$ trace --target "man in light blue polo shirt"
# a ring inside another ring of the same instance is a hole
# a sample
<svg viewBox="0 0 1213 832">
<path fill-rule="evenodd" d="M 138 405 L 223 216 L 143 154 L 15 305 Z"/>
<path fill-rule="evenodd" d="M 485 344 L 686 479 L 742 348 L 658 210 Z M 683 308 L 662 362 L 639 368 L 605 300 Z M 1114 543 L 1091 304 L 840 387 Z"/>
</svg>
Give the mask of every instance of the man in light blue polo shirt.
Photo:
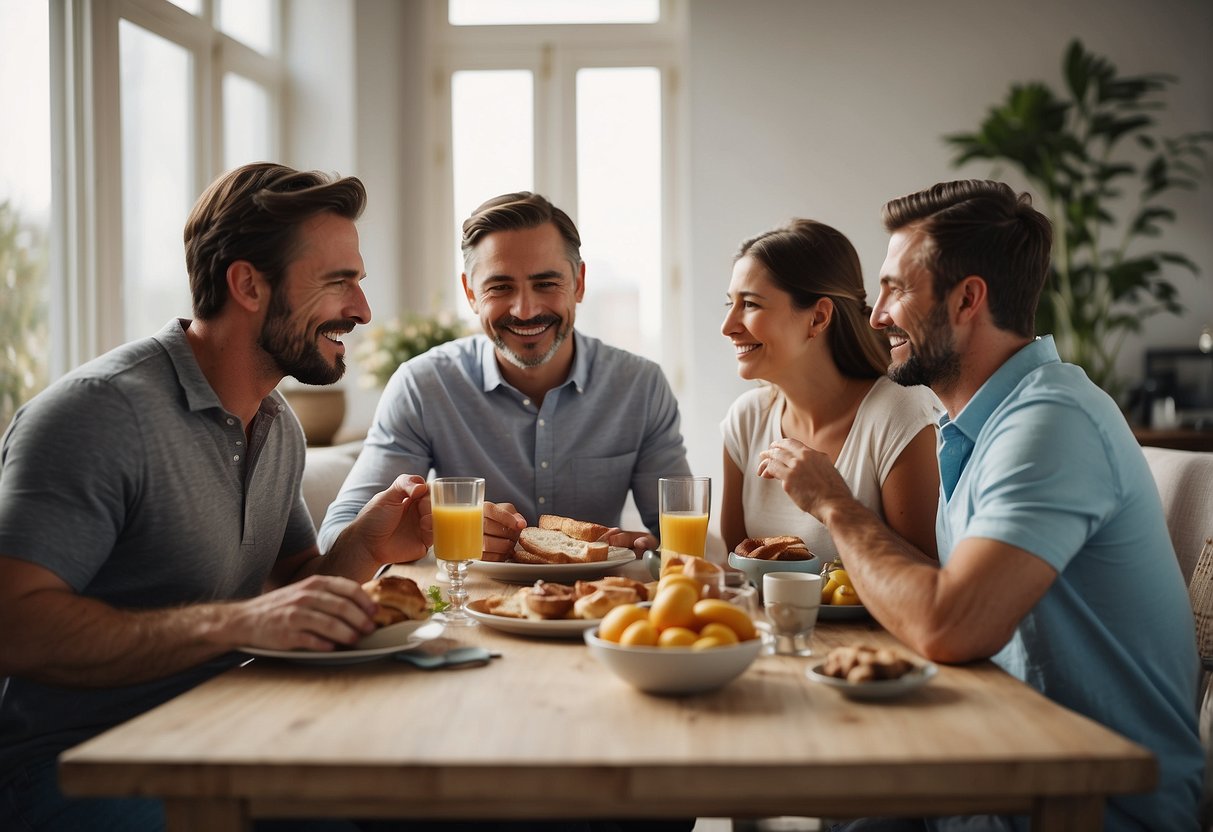
<svg viewBox="0 0 1213 832">
<path fill-rule="evenodd" d="M 575 311 L 585 292 L 585 272 L 577 229 L 567 214 L 539 195 L 521 191 L 493 198 L 477 208 L 463 226 L 464 291 L 485 333 L 446 343 L 402 365 L 386 386 L 362 452 L 326 516 L 319 533 L 322 547 L 333 543 L 371 497 L 402 473 L 444 476 L 483 476 L 486 480 L 485 559 L 504 559 L 523 525 L 535 524 L 540 514 L 556 514 L 616 527 L 630 490 L 647 531 L 620 531 L 609 542 L 641 551 L 655 546 L 658 523 L 657 482 L 661 476 L 689 474 L 676 399 L 657 364 L 575 331 Z"/>
<path fill-rule="evenodd" d="M 1195 724 L 1198 669 L 1191 610 L 1153 479 L 1139 448 L 1116 404 L 1075 366 L 1061 363 L 1051 337 L 1033 338 L 1036 305 L 1047 275 L 1052 234 L 1048 221 L 1003 183 L 968 181 L 945 183 L 885 205 L 885 225 L 892 235 L 872 324 L 891 338 L 894 381 L 930 385 L 945 406 L 940 443 L 941 504 L 936 525 L 940 564 L 933 564 L 856 502 L 823 456 L 795 442 L 777 441 L 768 452 L 763 475 L 779 478 L 795 501 L 829 527 L 863 601 L 879 621 L 907 645 L 936 661 L 963 662 L 987 658 L 1064 706 L 1084 714 L 1150 749 L 1159 758 L 1159 784 L 1154 792 L 1110 799 L 1104 818 L 1108 830 L 1195 830 L 1204 759 Z M 948 818 L 900 822 L 853 822 L 847 829 L 1006 829 L 1026 826 L 1024 818 Z"/>
</svg>

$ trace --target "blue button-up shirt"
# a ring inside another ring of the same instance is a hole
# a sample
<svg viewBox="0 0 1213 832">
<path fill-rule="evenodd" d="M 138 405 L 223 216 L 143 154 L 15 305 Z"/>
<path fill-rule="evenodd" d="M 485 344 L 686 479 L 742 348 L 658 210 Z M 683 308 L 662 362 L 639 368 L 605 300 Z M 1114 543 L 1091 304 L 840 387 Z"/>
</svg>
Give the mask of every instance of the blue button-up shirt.
<svg viewBox="0 0 1213 832">
<path fill-rule="evenodd" d="M 487 501 L 512 503 L 531 525 L 545 512 L 616 527 L 630 490 L 646 527 L 656 535 L 658 528 L 657 480 L 663 476 L 689 474 L 676 399 L 657 364 L 574 331 L 574 361 L 567 379 L 536 402 L 503 380 L 491 341 L 481 334 L 443 344 L 401 366 L 390 380 L 381 399 L 363 450 L 327 515 L 320 531 L 321 548 L 326 549 L 371 497 L 403 473 L 442 476 L 484 476 Z"/>
</svg>

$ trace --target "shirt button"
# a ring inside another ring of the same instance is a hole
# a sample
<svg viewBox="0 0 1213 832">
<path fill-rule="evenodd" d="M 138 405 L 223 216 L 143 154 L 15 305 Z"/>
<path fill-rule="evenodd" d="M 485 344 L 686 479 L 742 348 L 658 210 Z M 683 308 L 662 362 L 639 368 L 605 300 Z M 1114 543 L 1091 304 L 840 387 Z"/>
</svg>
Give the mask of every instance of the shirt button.
<svg viewBox="0 0 1213 832">
<path fill-rule="evenodd" d="M 242 446 L 243 444 L 242 440 L 237 440 L 235 443 L 236 446 Z"/>
<path fill-rule="evenodd" d="M 546 461 L 542 461 L 540 466 L 544 469 L 546 469 L 549 467 L 549 463 Z"/>
<path fill-rule="evenodd" d="M 240 459 L 240 454 L 239 456 L 238 454 L 233 456 L 233 461 L 237 463 Z"/>
<path fill-rule="evenodd" d="M 236 421 L 232 418 L 228 418 L 227 417 L 226 422 L 229 426 L 234 425 L 234 421 Z"/>
<path fill-rule="evenodd" d="M 541 418 L 541 419 L 538 420 L 538 425 L 541 427 L 545 426 L 545 420 Z"/>
<path fill-rule="evenodd" d="M 524 398 L 522 403 L 527 406 L 530 406 L 532 402 L 529 398 Z"/>
<path fill-rule="evenodd" d="M 543 504 L 545 504 L 546 500 L 546 498 L 542 496 L 541 495 L 538 499 L 538 503 L 542 505 Z"/>
<path fill-rule="evenodd" d="M 285 410 L 285 406 L 283 405 L 278 405 L 277 408 L 278 412 L 281 412 Z"/>
</svg>

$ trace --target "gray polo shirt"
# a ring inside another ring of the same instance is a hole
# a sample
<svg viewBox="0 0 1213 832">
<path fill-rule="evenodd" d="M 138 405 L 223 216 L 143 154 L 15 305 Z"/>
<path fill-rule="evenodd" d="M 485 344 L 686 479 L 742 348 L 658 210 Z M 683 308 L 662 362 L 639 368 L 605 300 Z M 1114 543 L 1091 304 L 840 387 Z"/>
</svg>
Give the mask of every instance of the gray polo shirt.
<svg viewBox="0 0 1213 832">
<path fill-rule="evenodd" d="M 275 391 L 263 401 L 254 422 L 251 448 L 239 419 L 225 411 L 198 366 L 183 331 L 189 322 L 174 320 L 155 336 L 122 346 L 68 374 L 18 412 L 0 447 L 0 554 L 35 563 L 54 572 L 79 593 L 128 610 L 253 597 L 259 593 L 277 557 L 307 549 L 316 541 L 300 488 L 306 454 L 300 425 Z M 208 666 L 143 685 L 104 690 L 61 688 L 10 677 L 0 699 L 0 778 L 13 764 L 50 755 L 171 697 L 235 660 L 230 657 Z"/>
</svg>

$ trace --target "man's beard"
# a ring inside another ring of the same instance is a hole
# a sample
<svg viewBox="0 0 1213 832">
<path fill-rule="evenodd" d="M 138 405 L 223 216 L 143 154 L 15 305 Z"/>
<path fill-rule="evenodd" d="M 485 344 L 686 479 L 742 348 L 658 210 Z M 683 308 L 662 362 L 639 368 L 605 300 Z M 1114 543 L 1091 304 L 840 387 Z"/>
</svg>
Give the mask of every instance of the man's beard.
<svg viewBox="0 0 1213 832">
<path fill-rule="evenodd" d="M 338 354 L 333 365 L 327 361 L 315 341 L 322 331 L 348 332 L 353 328 L 354 322 L 345 320 L 327 322 L 312 333 L 296 330 L 292 325 L 292 314 L 282 291 L 274 291 L 271 296 L 270 305 L 258 339 L 258 344 L 273 361 L 283 376 L 291 376 L 302 383 L 312 385 L 326 385 L 334 383 L 341 378 L 345 370 L 344 358 Z"/>
<path fill-rule="evenodd" d="M 494 322 L 491 339 L 499 354 L 510 363 L 520 369 L 528 369 L 540 366 L 550 361 L 567 338 L 572 327 L 571 323 L 563 322 L 557 316 L 543 316 L 524 321 L 511 316 L 507 316 Z M 530 327 L 548 325 L 555 323 L 561 324 L 550 347 L 541 354 L 533 354 L 523 355 L 516 352 L 508 346 L 503 336 L 499 334 L 501 330 L 507 328 L 524 329 Z"/>
<path fill-rule="evenodd" d="M 900 335 L 907 338 L 907 346 L 910 352 L 909 358 L 900 364 L 891 364 L 887 373 L 891 380 L 902 386 L 926 385 L 935 389 L 946 389 L 958 378 L 960 369 L 960 358 L 954 347 L 954 337 L 947 319 L 947 311 L 944 303 L 939 303 L 931 310 L 920 328 L 921 334 L 920 343 L 916 344 L 909 340 L 908 333 L 896 327 L 887 327 L 884 332 L 888 335 Z"/>
</svg>

